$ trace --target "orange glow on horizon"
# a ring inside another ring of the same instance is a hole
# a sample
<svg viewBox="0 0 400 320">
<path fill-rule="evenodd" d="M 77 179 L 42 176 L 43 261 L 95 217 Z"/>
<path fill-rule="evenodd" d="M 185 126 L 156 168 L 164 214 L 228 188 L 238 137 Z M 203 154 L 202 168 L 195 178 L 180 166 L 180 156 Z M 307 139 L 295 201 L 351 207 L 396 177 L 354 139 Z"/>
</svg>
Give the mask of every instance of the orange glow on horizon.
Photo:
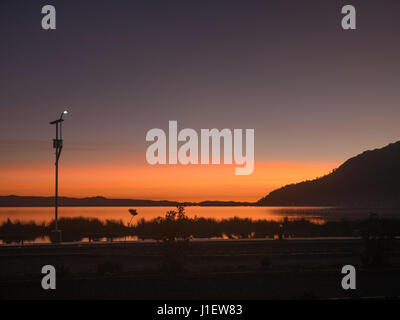
<svg viewBox="0 0 400 320">
<path fill-rule="evenodd" d="M 84 197 L 101 195 L 110 198 L 126 198 L 137 199 L 191 201 L 216 200 L 257 201 L 274 189 L 285 185 L 319 177 L 328 173 L 340 164 L 333 162 L 312 162 L 306 163 L 284 162 L 256 162 L 253 174 L 248 176 L 236 176 L 234 172 L 235 165 L 193 165 L 189 166 L 179 165 L 163 165 L 153 166 L 145 164 L 137 165 L 131 165 L 125 164 L 112 166 L 96 165 L 87 165 L 81 166 L 64 163 L 60 170 L 60 183 L 59 188 L 61 196 L 78 197 Z M 0 195 L 7 195 L 14 194 L 18 195 L 51 196 L 54 191 L 54 169 L 48 166 L 38 165 L 28 167 L 12 166 L 2 169 L 0 175 Z"/>
</svg>

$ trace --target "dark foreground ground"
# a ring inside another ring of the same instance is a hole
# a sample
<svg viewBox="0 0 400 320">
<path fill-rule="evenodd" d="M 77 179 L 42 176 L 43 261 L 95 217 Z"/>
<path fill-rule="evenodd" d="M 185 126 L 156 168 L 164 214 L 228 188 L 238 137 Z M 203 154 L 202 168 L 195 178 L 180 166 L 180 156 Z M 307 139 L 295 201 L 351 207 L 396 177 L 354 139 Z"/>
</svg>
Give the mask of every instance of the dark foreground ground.
<svg viewBox="0 0 400 320">
<path fill-rule="evenodd" d="M 387 250 L 369 250 L 367 256 L 372 259 L 366 260 L 366 246 L 364 241 L 359 239 L 340 240 L 336 239 L 313 240 L 227 240 L 192 242 L 185 246 L 169 246 L 159 243 L 114 243 L 8 246 L 0 246 L 0 299 L 7 299 L 267 299 L 360 298 L 364 297 L 387 298 L 400 297 L 400 253 L 398 241 Z M 55 265 L 57 272 L 57 290 L 43 290 L 41 286 L 41 267 L 48 264 Z M 355 265 L 357 272 L 356 279 L 358 289 L 345 291 L 341 286 L 341 267 L 347 264 Z"/>
</svg>

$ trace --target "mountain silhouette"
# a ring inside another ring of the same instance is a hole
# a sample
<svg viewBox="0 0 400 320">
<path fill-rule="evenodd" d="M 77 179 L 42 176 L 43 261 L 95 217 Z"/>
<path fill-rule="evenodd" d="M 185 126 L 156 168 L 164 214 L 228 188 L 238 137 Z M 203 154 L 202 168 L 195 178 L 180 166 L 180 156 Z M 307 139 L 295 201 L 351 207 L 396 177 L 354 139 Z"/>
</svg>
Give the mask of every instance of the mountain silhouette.
<svg viewBox="0 0 400 320">
<path fill-rule="evenodd" d="M 263 198 L 258 201 L 258 205 L 273 206 L 350 206 L 358 207 L 362 206 L 381 207 L 400 207 L 400 141 L 390 144 L 380 149 L 366 151 L 359 155 L 348 160 L 329 174 L 314 180 L 288 185 L 273 191 Z"/>
<path fill-rule="evenodd" d="M 213 201 L 191 202 L 183 202 L 163 200 L 156 201 L 152 200 L 128 199 L 112 199 L 99 196 L 94 197 L 80 198 L 63 197 L 59 197 L 59 206 L 92 206 L 107 207 L 130 206 L 167 207 L 173 207 L 182 204 L 186 206 L 245 206 L 256 205 L 256 203 L 228 201 Z M 22 196 L 11 195 L 7 196 L 0 196 L 0 207 L 49 207 L 54 206 L 54 197 L 28 196 Z"/>
<path fill-rule="evenodd" d="M 175 206 L 179 204 L 178 202 L 174 201 L 161 200 L 161 201 L 144 200 L 134 199 L 110 199 L 100 196 L 94 196 L 96 197 L 77 198 L 63 197 L 59 197 L 59 205 L 62 206 Z M 11 207 L 24 207 L 28 206 L 37 207 L 45 207 L 54 206 L 54 197 L 28 196 L 22 196 L 10 195 L 8 196 L 0 196 L 0 207 L 8 206 Z"/>
</svg>

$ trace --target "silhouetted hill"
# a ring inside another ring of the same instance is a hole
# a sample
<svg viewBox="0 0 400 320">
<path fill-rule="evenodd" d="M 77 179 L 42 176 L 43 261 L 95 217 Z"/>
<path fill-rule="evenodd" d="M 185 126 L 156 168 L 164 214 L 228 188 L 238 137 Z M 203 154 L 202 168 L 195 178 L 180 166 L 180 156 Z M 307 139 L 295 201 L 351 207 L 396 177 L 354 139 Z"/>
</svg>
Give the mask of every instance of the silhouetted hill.
<svg viewBox="0 0 400 320">
<path fill-rule="evenodd" d="M 177 206 L 181 202 L 163 200 L 159 201 L 130 199 L 109 199 L 104 197 L 96 196 L 98 197 L 79 198 L 59 197 L 59 205 L 62 206 L 111 206 L 109 207 L 126 206 L 136 207 L 145 206 L 159 206 L 172 207 Z M 0 196 L 0 207 L 45 207 L 54 206 L 54 197 L 24 196 L 9 195 L 11 196 Z M 226 201 L 204 201 L 199 203 L 191 202 L 185 202 L 184 205 L 189 206 L 232 206 L 255 205 L 255 203 Z"/>
<path fill-rule="evenodd" d="M 400 207 L 400 141 L 390 144 L 383 148 L 370 151 L 366 151 L 359 155 L 348 160 L 331 173 L 321 178 L 309 181 L 288 185 L 273 191 L 258 202 L 259 205 L 294 206 L 365 206 L 388 207 Z"/>
<path fill-rule="evenodd" d="M 165 200 L 159 201 L 128 199 L 110 199 L 98 196 L 96 197 L 79 198 L 59 197 L 59 205 L 62 206 L 176 206 L 179 202 Z M 0 196 L 0 206 L 20 207 L 29 206 L 41 206 L 45 207 L 50 206 L 54 206 L 54 197 L 25 196 L 17 196 L 12 195 L 8 196 Z"/>
</svg>

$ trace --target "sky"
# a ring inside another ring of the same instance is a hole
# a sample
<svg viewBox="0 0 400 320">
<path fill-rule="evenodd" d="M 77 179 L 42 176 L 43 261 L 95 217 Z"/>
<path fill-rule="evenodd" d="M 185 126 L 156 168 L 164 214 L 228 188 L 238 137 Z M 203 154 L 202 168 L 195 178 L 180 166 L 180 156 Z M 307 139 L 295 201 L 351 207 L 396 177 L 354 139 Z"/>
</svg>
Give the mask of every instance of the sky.
<svg viewBox="0 0 400 320">
<path fill-rule="evenodd" d="M 349 1 L 222 1 L 100 1 L 41 1 L 1 0 L 0 5 L 0 36 L 3 45 L 0 51 L 0 195 L 52 195 L 54 186 L 54 152 L 51 141 L 55 130 L 50 124 L 65 108 L 69 111 L 63 129 L 64 146 L 60 162 L 60 194 L 66 196 L 96 196 L 194 201 L 205 200 L 227 200 L 256 201 L 277 187 L 324 175 L 352 156 L 400 140 L 399 76 L 400 72 L 399 1 L 350 1 L 357 9 L 357 30 L 345 31 L 341 28 L 341 8 Z M 168 129 L 168 120 L 178 120 L 178 129 L 251 128 L 255 130 L 255 169 L 251 176 L 236 176 L 231 165 L 151 165 L 146 162 L 146 132 L 153 128 Z M 47 4 L 55 5 L 58 29 L 47 31 L 41 29 L 41 7 Z"/>
</svg>

